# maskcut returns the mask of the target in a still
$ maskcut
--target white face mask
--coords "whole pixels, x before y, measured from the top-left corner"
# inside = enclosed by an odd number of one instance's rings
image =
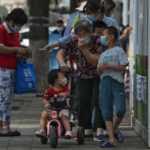
[[[67,83],[67,78],[64,78],[60,80],[59,79],[59,83],[63,86],[65,86]]]
[[[62,32],[63,31],[63,27],[57,27],[57,29],[55,29],[59,32]]]

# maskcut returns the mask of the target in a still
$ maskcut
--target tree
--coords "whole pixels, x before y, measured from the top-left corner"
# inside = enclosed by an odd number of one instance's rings
[[[77,7],[77,0],[70,0],[70,13],[74,12],[76,7]]]
[[[30,47],[32,51],[33,61],[35,69],[37,85],[37,95],[41,95],[39,94],[43,93],[44,89],[48,87],[47,78],[48,73],[49,69],[49,56],[48,52],[43,52],[38,50],[48,44],[48,35],[49,17],[49,0],[28,0],[29,8],[29,12],[30,16],[29,17],[30,35]]]

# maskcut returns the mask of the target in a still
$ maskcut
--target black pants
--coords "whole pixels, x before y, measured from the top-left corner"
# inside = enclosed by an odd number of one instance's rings
[[[77,74],[76,70],[73,70],[71,78],[71,85],[70,94],[74,96],[70,99],[71,111],[72,115],[73,113],[74,119],[78,119],[78,112],[79,102],[77,96],[78,95],[77,92],[78,92],[77,85]]]
[[[91,106],[92,112],[93,112],[94,109],[95,111],[94,115],[95,114],[93,117],[94,117],[94,125],[93,123],[95,131],[98,127],[99,128],[106,129],[105,123],[103,119],[99,103],[99,88],[100,80],[99,78],[95,80],[94,81],[93,93],[92,97],[93,95],[92,100],[92,105],[91,103],[92,108]]]
[[[92,127],[92,112],[93,106],[97,106],[95,107],[97,111],[96,114],[96,119],[99,119],[99,121],[97,121],[97,125],[95,126],[103,128],[105,123],[104,122],[100,109],[99,109],[100,107],[98,103],[99,103],[99,79],[84,79],[78,78],[77,81],[77,87],[78,91],[77,95],[78,95],[77,97],[79,101],[79,125],[85,128],[86,129],[91,129]]]

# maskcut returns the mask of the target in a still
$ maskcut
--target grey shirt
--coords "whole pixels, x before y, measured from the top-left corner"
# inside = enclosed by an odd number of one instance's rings
[[[115,66],[119,66],[128,65],[128,60],[126,55],[123,49],[117,46],[118,47],[116,47],[109,49],[106,50],[101,54],[99,59],[98,66],[103,63],[106,62],[111,65]],[[104,76],[109,76],[121,83],[125,82],[124,81],[123,74],[121,71],[111,70],[102,70],[101,80]]]

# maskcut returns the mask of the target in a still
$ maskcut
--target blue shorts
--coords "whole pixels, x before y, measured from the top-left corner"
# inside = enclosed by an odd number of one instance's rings
[[[126,111],[126,96],[124,88],[124,83],[120,83],[112,78],[108,76],[104,77],[103,77],[100,83],[100,94],[99,99],[100,107],[102,112],[103,118],[106,121],[113,121],[113,104],[115,104],[116,108],[116,113],[117,117],[122,118],[123,118],[124,115]]]

